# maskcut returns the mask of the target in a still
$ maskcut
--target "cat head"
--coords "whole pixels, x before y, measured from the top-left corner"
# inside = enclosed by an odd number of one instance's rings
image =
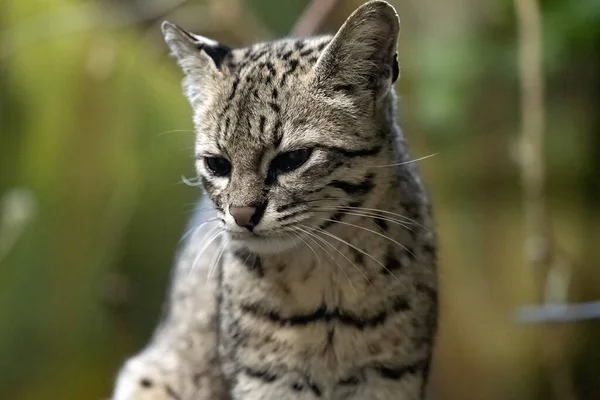
[[[396,49],[399,22],[394,7],[383,1],[371,1],[356,10],[334,36],[281,40],[238,49],[233,49],[201,36],[190,33],[171,23],[163,22],[162,29],[167,43],[185,74],[184,85],[186,95],[194,111],[196,167],[206,193],[213,202],[231,241],[256,252],[277,252],[294,246],[301,237],[315,233],[320,229],[330,229],[346,207],[356,207],[374,196],[381,179],[375,166],[390,159],[390,121],[394,100],[392,85],[398,76]]]

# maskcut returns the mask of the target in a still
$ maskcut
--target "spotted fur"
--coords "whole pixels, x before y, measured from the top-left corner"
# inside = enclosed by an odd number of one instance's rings
[[[437,321],[436,242],[431,219],[431,210],[414,163],[410,163],[406,143],[395,121],[396,99],[392,85],[399,73],[396,58],[396,39],[399,27],[395,10],[385,1],[370,1],[352,14],[335,36],[279,40],[234,50],[168,23],[163,24],[165,39],[186,75],[183,86],[193,108],[196,131],[196,166],[206,194],[178,259],[163,320],[147,348],[127,362],[119,374],[114,400],[152,399],[323,400],[413,400],[424,399]],[[250,228],[236,225],[230,207],[249,207],[256,209],[255,224]],[[281,154],[305,148],[306,161],[291,169],[277,162]],[[226,159],[223,177],[210,168],[210,158]]]

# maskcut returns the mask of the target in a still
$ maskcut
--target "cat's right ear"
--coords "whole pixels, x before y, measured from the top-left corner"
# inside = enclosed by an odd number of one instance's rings
[[[186,94],[193,105],[202,100],[203,92],[209,91],[212,83],[222,77],[223,71],[222,67],[224,62],[231,54],[231,49],[213,40],[186,31],[180,27],[165,20],[161,26],[165,41],[176,58],[180,66],[186,75]]]

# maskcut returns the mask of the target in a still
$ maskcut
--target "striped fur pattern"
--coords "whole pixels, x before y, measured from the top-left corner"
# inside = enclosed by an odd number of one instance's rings
[[[370,1],[353,13],[335,36],[282,40],[234,50],[165,22],[163,28],[165,39],[186,75],[183,86],[195,113],[197,169],[206,193],[177,261],[165,315],[148,347],[127,362],[119,374],[114,400],[154,399],[311,400],[416,400],[425,398],[437,316],[436,242],[428,199],[395,118],[396,42],[399,26],[395,10],[385,1]],[[229,208],[253,206],[258,216],[252,228],[237,225]]]

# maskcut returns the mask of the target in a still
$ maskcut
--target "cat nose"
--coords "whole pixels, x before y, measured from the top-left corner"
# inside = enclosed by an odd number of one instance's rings
[[[256,224],[253,217],[255,216],[257,211],[256,207],[251,207],[247,206],[239,207],[232,206],[228,209],[231,215],[235,221],[237,225],[247,228],[251,230]]]

